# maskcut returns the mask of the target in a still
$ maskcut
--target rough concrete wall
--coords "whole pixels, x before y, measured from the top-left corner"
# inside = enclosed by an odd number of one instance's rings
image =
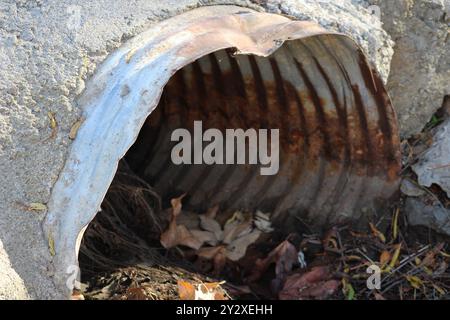
[[[450,13],[450,0],[369,0],[368,3],[380,6],[384,29],[389,33],[396,44],[394,48],[395,52],[391,66],[391,72],[388,82],[388,88],[399,116],[399,120],[402,136],[407,137],[420,132],[431,118],[438,108],[442,106],[445,95],[450,95],[450,46],[449,35]]]
[[[0,250],[0,268],[2,275],[0,285],[0,298],[63,298],[54,286],[52,279],[51,251],[40,227],[46,211],[34,210],[27,205],[31,203],[46,203],[63,164],[70,144],[69,134],[71,126],[81,117],[81,110],[77,107],[76,98],[83,91],[86,79],[92,75],[98,65],[112,51],[128,39],[153,23],[201,5],[220,3],[231,3],[263,10],[255,4],[248,1],[201,1],[193,0],[137,1],[85,0],[2,0],[0,4],[0,126],[0,238],[5,250]],[[269,8],[301,18],[307,17],[324,23],[325,27],[344,31],[356,38],[363,47],[369,48],[368,40],[361,35],[370,32],[360,30],[370,18],[367,12],[359,11],[350,4],[343,9],[327,4],[324,8],[310,1],[283,1],[282,5],[264,4]],[[386,77],[388,71],[387,62],[389,58],[389,37],[378,28],[381,46],[386,50],[385,56],[371,55]],[[82,20],[76,20],[77,9]],[[355,17],[354,22],[348,22],[349,17]]]
[[[21,299],[28,298],[28,295],[22,280],[18,275],[11,267],[9,260],[8,255],[4,249],[1,240],[0,243],[0,300],[7,299]]]
[[[269,12],[285,14],[300,20],[306,20],[316,22],[328,30],[339,32],[350,35],[364,50],[369,57],[376,66],[382,77],[387,81],[390,70],[390,65],[393,53],[393,43],[390,37],[386,34],[378,17],[366,11],[366,7],[362,6],[359,0],[272,0],[264,1],[258,0],[254,2],[262,2],[264,6]]]

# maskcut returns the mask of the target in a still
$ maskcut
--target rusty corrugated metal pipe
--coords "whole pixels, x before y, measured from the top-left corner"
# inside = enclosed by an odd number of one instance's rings
[[[356,220],[378,209],[373,201],[389,198],[397,187],[397,172],[399,168],[395,117],[384,87],[376,72],[372,70],[362,53],[341,40],[324,35],[286,43],[268,58],[249,55],[237,55],[231,50],[221,50],[203,57],[179,70],[166,85],[160,103],[147,121],[136,143],[128,155],[134,169],[168,199],[186,192],[185,204],[200,212],[218,203],[223,211],[232,211],[237,209],[269,211],[282,220],[290,213],[319,226],[349,220]],[[280,171],[276,175],[262,176],[258,165],[175,165],[171,158],[171,151],[176,142],[169,142],[172,131],[181,127],[193,131],[193,122],[202,120],[204,129],[217,128],[224,132],[226,128],[261,129],[280,128]]]
[[[135,166],[166,196],[175,191],[189,192],[189,206],[202,207],[219,202],[225,210],[244,207],[250,209],[259,208],[273,212],[274,219],[285,225],[291,216],[309,220],[319,224],[350,220],[357,221],[395,193],[398,184],[399,144],[395,114],[378,73],[370,65],[355,42],[343,35],[328,32],[312,22],[292,21],[285,17],[234,7],[224,6],[198,9],[161,22],[133,39],[108,57],[89,82],[78,102],[84,111],[84,120],[73,143],[65,165],[53,189],[44,226],[49,242],[54,244],[55,281],[62,290],[70,291],[66,284],[70,274],[70,267],[76,265],[79,246],[84,230],[98,211],[116,171],[118,162],[133,144],[145,123],[141,136],[129,154]],[[259,176],[255,166],[174,167],[166,158],[171,145],[163,142],[171,129],[183,125],[189,127],[196,118],[204,119],[205,126],[221,128],[280,128],[280,172],[273,176]]]

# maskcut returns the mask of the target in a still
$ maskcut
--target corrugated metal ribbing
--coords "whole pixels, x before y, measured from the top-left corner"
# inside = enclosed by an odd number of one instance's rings
[[[286,217],[281,213],[290,212],[319,223],[343,220],[357,210],[372,206],[374,200],[391,194],[398,182],[397,173],[399,166],[398,140],[395,117],[388,96],[378,75],[366,61],[363,54],[355,55],[354,50],[345,40],[323,35],[286,43],[269,58],[233,54],[231,50],[222,50],[201,58],[178,72],[166,86],[159,106],[149,118],[130,156],[132,164],[161,193],[169,198],[184,192],[188,194],[187,205],[201,211],[219,202],[223,210],[246,209],[258,209],[270,211],[279,217]],[[226,129],[280,129],[280,171],[274,176],[260,176],[260,165],[173,165],[169,155],[174,143],[169,143],[172,130],[180,127],[192,130],[194,120],[203,120],[203,131],[209,128]]]

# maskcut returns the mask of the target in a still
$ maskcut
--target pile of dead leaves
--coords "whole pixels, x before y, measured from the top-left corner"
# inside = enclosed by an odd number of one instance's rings
[[[229,291],[233,289],[223,282],[215,282],[213,278],[191,271],[186,268],[174,265],[158,265],[152,266],[141,264],[139,265],[116,269],[115,271],[109,273],[105,273],[91,279],[89,284],[82,285],[82,295],[78,292],[72,296],[72,299],[103,300],[175,300],[179,299],[188,300],[226,300],[231,299]]]
[[[239,269],[239,279],[234,279],[236,283],[231,290],[236,295],[249,295],[260,298],[301,299],[325,299],[333,295],[341,284],[338,280],[334,279],[330,268],[324,266],[307,269],[303,253],[299,250],[288,240],[281,241],[264,256],[257,252],[248,252],[249,247],[257,244],[262,235],[273,232],[269,215],[258,211],[254,214],[245,213],[237,211],[223,223],[220,223],[219,208],[215,206],[203,215],[182,211],[182,204],[183,196],[171,200],[172,208],[167,212],[170,216],[169,226],[161,235],[161,244],[167,249],[178,247],[185,248],[184,255],[188,256],[194,256],[199,260],[211,261],[213,265],[212,273],[216,276],[223,276],[225,265],[232,265],[231,269]],[[182,283],[179,287],[180,298],[193,298],[196,292],[201,292],[200,287],[206,290],[202,296],[213,298],[212,292],[207,291],[205,286]],[[266,282],[270,290],[252,289]]]
[[[220,274],[224,267],[227,261],[238,261],[245,255],[247,248],[259,238],[262,232],[271,231],[270,224],[267,216],[259,212],[255,217],[238,211],[222,225],[216,219],[218,211],[218,207],[214,207],[205,214],[201,215],[183,212],[181,203],[183,196],[171,200],[172,207],[169,211],[171,216],[168,229],[161,236],[161,243],[165,249],[169,249],[178,246],[182,246],[194,249],[197,257],[213,261],[214,269],[214,274]]]

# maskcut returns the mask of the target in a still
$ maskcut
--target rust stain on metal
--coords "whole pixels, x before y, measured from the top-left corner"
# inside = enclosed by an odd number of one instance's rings
[[[357,209],[364,213],[367,204],[390,197],[397,187],[400,166],[399,141],[394,111],[380,78],[360,51],[357,56],[358,64],[350,67],[334,54],[326,35],[298,40],[296,45],[288,42],[267,59],[250,55],[237,55],[230,49],[213,53],[199,59],[177,72],[165,87],[159,106],[148,119],[135,146],[137,156],[133,160],[133,164],[167,198],[183,192],[188,193],[187,206],[204,209],[219,202],[223,210],[258,208],[270,211],[283,221],[287,218],[286,212],[292,212],[318,224],[340,222]],[[180,126],[191,130],[195,120],[202,120],[204,129],[217,128],[223,131],[228,128],[280,129],[280,172],[274,176],[259,176],[259,166],[238,165],[206,166],[172,165],[170,157],[170,132]]]

